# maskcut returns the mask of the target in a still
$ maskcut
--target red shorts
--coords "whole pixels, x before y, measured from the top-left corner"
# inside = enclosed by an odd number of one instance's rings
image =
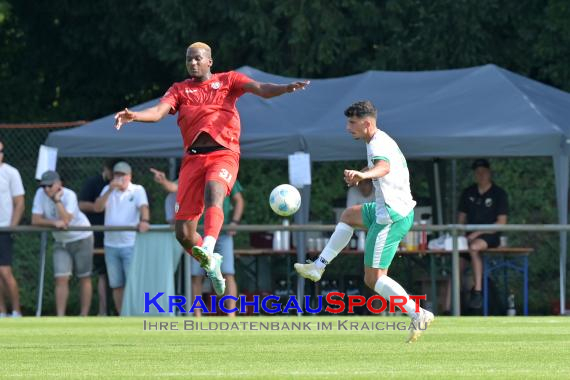
[[[221,183],[226,186],[226,195],[229,195],[237,177],[239,166],[239,154],[230,150],[225,149],[203,154],[185,154],[180,170],[178,184],[177,201],[175,209],[176,215],[176,220],[198,220],[203,212],[204,208],[205,184],[209,181],[216,181]]]

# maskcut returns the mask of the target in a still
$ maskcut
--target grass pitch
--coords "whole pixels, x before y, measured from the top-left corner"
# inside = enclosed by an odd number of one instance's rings
[[[378,322],[408,322],[408,319],[392,317],[339,317],[256,317],[184,319],[176,318],[36,318],[0,319],[0,376],[17,376],[23,378],[125,378],[130,377],[153,378],[162,377],[272,379],[279,378],[343,379],[362,378],[455,378],[459,377],[484,378],[568,378],[570,374],[570,317],[526,317],[463,318],[438,317],[416,344],[406,344],[407,331],[348,330],[336,329],[338,320],[356,322],[361,326]],[[184,331],[184,320],[207,322],[278,322],[281,326],[286,322],[310,322],[311,330],[295,331]],[[180,331],[143,331],[144,320],[154,322],[176,322]],[[334,328],[330,331],[316,331],[317,322],[332,322]]]

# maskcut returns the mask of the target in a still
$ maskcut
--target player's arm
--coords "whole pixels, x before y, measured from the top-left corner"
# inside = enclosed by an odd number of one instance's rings
[[[23,215],[25,207],[24,195],[17,195],[19,196],[15,196],[12,198],[13,204],[13,211],[11,221],[11,226],[15,226],[19,225]]]
[[[297,91],[298,90],[305,89],[310,82],[311,81],[301,81],[293,82],[289,84],[283,85],[268,83],[261,83],[256,81],[252,81],[243,85],[243,91],[251,93],[264,98],[270,98]]]
[[[361,181],[367,179],[375,179],[383,177],[390,172],[390,163],[385,160],[376,160],[373,167],[366,171],[348,170],[344,170],[344,175],[346,183],[350,186],[355,186]]]
[[[95,202],[83,201],[79,201],[79,209],[83,212],[91,213],[95,213],[96,212],[95,207]]]
[[[62,220],[60,219],[55,220],[51,220],[46,218],[44,218],[42,214],[37,214],[33,213],[32,216],[31,224],[33,225],[40,226],[44,226],[60,228],[65,228],[67,224]]]
[[[231,202],[233,206],[233,211],[231,220],[229,224],[235,225],[239,224],[242,218],[245,206],[245,201],[243,196],[241,192],[236,192],[231,198]],[[228,231],[229,236],[234,236],[236,233],[236,231]]]
[[[163,102],[159,102],[158,104],[152,107],[145,109],[141,111],[131,111],[126,108],[122,111],[118,112],[115,116],[115,127],[118,131],[124,124],[134,121],[145,122],[156,122],[160,120],[169,113],[171,109],[171,105],[167,103]]]
[[[176,193],[178,189],[178,184],[175,182],[171,181],[167,179],[165,173],[156,169],[152,168],[148,169],[153,173],[154,177],[154,181],[161,185],[164,189],[165,190],[170,193]]]

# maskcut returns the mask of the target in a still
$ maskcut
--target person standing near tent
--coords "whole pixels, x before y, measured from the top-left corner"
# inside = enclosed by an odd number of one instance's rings
[[[401,285],[388,276],[388,269],[397,251],[400,242],[410,229],[413,223],[415,202],[411,196],[407,163],[396,142],[384,132],[377,128],[377,108],[369,101],[361,101],[353,104],[345,110],[344,114],[348,118],[347,129],[354,139],[366,141],[368,171],[344,170],[344,177],[348,186],[355,186],[361,181],[371,179],[374,187],[376,196],[375,201],[361,205],[355,205],[345,210],[328,243],[315,261],[307,264],[294,263],[295,270],[303,277],[315,281],[319,281],[327,265],[346,247],[353,235],[355,226],[367,228],[364,262],[364,280],[367,286],[387,300],[392,296],[402,296],[406,298],[405,310],[412,320],[408,342],[414,342],[433,320],[435,315],[420,307],[411,299]]]
[[[213,62],[210,46],[201,42],[195,42],[188,47],[186,53],[186,67],[189,74],[189,78],[170,87],[157,105],[140,111],[123,110],[115,115],[115,128],[119,129],[125,124],[133,121],[146,122],[157,122],[169,113],[174,114],[178,112],[178,124],[183,137],[185,153],[179,175],[179,190],[177,195],[175,232],[177,239],[187,252],[195,258],[211,280],[215,291],[219,296],[225,293],[225,282],[220,270],[222,256],[213,252],[214,247],[223,223],[224,216],[222,208],[224,199],[230,192],[237,177],[240,151],[239,141],[240,131],[240,121],[236,106],[237,99],[245,93],[251,93],[264,98],[271,98],[305,88],[310,82],[299,81],[284,85],[257,82],[240,73],[233,71],[212,74],[211,69]],[[204,238],[197,233],[197,223],[204,212]]]

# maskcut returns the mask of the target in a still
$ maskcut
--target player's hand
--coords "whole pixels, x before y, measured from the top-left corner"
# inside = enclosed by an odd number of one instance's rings
[[[353,170],[345,170],[344,173],[344,179],[348,186],[353,186],[358,185],[359,182],[365,179],[366,179],[365,174],[359,171]]]
[[[57,220],[54,222],[54,226],[59,229],[63,229],[63,230],[67,229],[67,223],[66,223],[62,220]]]
[[[235,236],[237,232],[238,231],[233,230],[229,230],[231,231],[227,231],[226,234],[230,236]],[[239,225],[235,222],[230,222],[229,225],[234,226]]]
[[[147,232],[149,230],[150,226],[149,222],[145,221],[141,221],[138,225],[138,231],[142,233]]]
[[[110,181],[109,186],[112,189],[116,189],[120,188],[123,183],[123,182],[122,178],[114,178],[114,179]]]
[[[294,92],[298,90],[304,90],[310,83],[310,81],[297,81],[299,82],[294,82],[287,85],[287,92],[292,93],[290,92]]]
[[[160,184],[162,184],[166,181],[166,177],[164,172],[158,170],[153,168],[148,169],[153,173],[154,177],[154,181]]]
[[[118,112],[115,116],[115,122],[114,127],[118,130],[125,124],[131,122],[135,120],[135,113],[126,108],[122,111]]]
[[[63,195],[63,188],[62,188],[56,192],[52,197],[52,199],[55,203],[60,202]]]

